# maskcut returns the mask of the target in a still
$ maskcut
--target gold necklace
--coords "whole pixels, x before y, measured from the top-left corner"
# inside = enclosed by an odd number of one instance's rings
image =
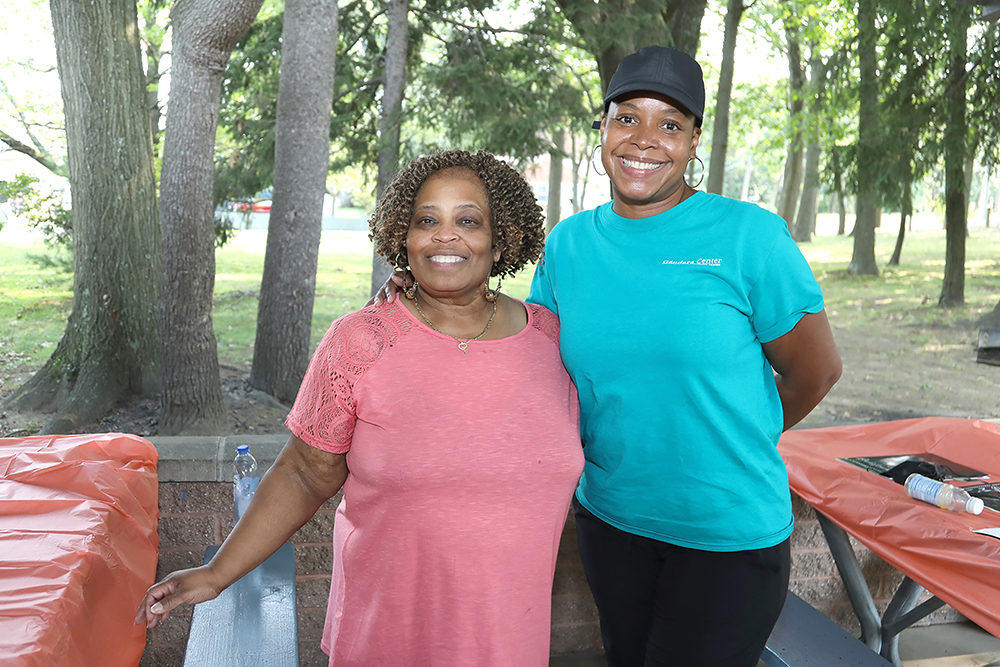
[[[465,354],[467,350],[468,343],[479,339],[486,334],[497,312],[497,305],[495,300],[493,303],[493,312],[482,332],[473,338],[464,340],[458,337],[440,330],[429,320],[420,307],[416,290],[414,296],[414,304],[418,312],[424,321],[434,330],[438,332],[451,337],[459,341],[458,348]]]

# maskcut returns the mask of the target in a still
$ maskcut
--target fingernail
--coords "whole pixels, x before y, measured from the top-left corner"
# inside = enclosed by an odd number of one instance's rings
[[[158,603],[154,603],[150,608],[151,613],[159,614],[163,612],[163,609],[162,604]]]

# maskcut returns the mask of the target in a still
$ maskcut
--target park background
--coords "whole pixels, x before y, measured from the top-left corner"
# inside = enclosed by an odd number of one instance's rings
[[[696,54],[705,69],[708,101],[699,154],[707,167],[688,174],[703,189],[754,202],[782,216],[821,283],[845,376],[802,426],[821,426],[926,416],[1000,418],[1000,367],[977,362],[978,335],[1000,312],[1000,235],[997,231],[998,29],[994,8],[950,1],[582,2],[559,0],[498,4],[189,0],[182,2],[107,0],[84,3],[0,1],[0,199],[0,437],[50,432],[130,431],[157,440],[169,435],[283,436],[285,415],[312,350],[333,319],[362,305],[384,275],[365,232],[367,216],[398,164],[444,146],[491,150],[524,171],[551,224],[607,198],[608,185],[589,166],[603,89],[619,57],[647,43],[674,44]],[[161,482],[161,573],[198,562],[205,544],[218,543],[230,528],[228,484],[213,479]],[[850,628],[855,622],[807,506],[797,499],[795,591]],[[305,654],[320,665],[317,638],[329,573],[329,507],[296,544],[302,575],[300,629]],[[569,552],[559,567],[560,651],[595,650],[595,620],[577,564]],[[152,637],[146,664],[176,664],[186,631],[184,615]],[[887,592],[897,576],[870,553],[863,556],[867,575]],[[526,297],[530,268],[504,286],[513,296]],[[641,285],[624,299],[655,302],[657,285]],[[310,284],[308,299],[289,286]],[[929,622],[957,620],[943,611]]]

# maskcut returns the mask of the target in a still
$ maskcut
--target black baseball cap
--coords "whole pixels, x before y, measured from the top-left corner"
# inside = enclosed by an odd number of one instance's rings
[[[612,100],[624,94],[639,91],[649,91],[659,93],[677,101],[696,117],[697,125],[701,125],[704,116],[705,90],[701,66],[688,54],[676,48],[655,45],[642,48],[622,59],[610,81],[604,100],[604,112],[606,113]],[[601,121],[595,121],[593,129],[599,129]]]

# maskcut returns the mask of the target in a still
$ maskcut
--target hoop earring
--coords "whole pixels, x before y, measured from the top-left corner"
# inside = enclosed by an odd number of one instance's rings
[[[690,166],[691,162],[696,161],[701,165],[701,172],[700,176],[698,180],[695,184],[688,184],[685,176],[685,184],[686,184],[693,189],[697,189],[704,179],[707,170],[703,162],[700,157],[696,156],[693,158],[689,159],[688,165]]]
[[[414,281],[414,284],[404,290],[404,296],[409,300],[415,300],[417,288],[418,288],[418,283]]]
[[[487,278],[485,297],[487,301],[491,302],[495,302],[498,298],[500,294],[502,279],[498,278],[498,282],[495,289],[489,288],[489,278]]]
[[[607,171],[602,172],[597,168],[598,162],[595,161],[597,152],[601,147],[600,143],[593,148],[591,159],[591,164],[595,172],[600,176],[607,176]]]

